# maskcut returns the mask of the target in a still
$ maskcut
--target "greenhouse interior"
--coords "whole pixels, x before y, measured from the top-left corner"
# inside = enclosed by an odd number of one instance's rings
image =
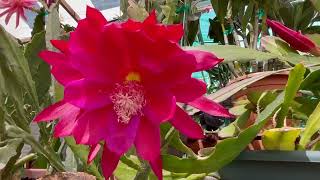
[[[320,0],[0,0],[0,180],[302,180],[320,180]]]

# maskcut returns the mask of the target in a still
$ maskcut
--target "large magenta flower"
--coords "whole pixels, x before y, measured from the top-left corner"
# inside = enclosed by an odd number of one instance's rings
[[[223,60],[216,58],[213,54],[199,51],[185,51],[179,47],[178,42],[183,33],[182,25],[174,25],[166,26],[157,24],[155,13],[153,13],[142,23],[129,20],[123,23],[108,23],[101,13],[95,9],[87,7],[87,17],[79,22],[75,31],[71,33],[69,41],[55,40],[51,42],[61,53],[46,51],[41,52],[39,56],[52,66],[52,75],[65,87],[63,100],[47,108],[38,115],[34,121],[39,122],[61,118],[55,128],[54,137],[73,136],[77,143],[92,146],[88,159],[89,163],[93,160],[100,148],[100,142],[105,141],[101,164],[105,178],[110,176],[117,165],[121,155],[134,145],[139,156],[148,161],[158,178],[162,180],[162,163],[160,154],[161,142],[159,124],[168,121],[182,133],[192,138],[203,138],[202,128],[175,103],[179,102],[186,103],[210,114],[229,117],[228,111],[221,106],[203,97],[206,92],[206,83],[190,77],[192,73],[213,67]]]
[[[267,19],[267,23],[277,35],[288,43],[290,44],[290,45],[293,49],[298,50],[302,52],[307,52],[311,53],[315,55],[320,55],[319,49],[318,48],[315,43],[306,36],[285,26],[279,22],[272,20]]]
[[[16,27],[18,27],[20,19],[20,15],[23,19],[27,19],[24,13],[25,9],[31,9],[33,5],[38,1],[36,0],[0,0],[0,9],[5,9],[1,14],[0,12],[0,17],[4,16],[6,14],[5,22],[7,25],[11,17],[15,12],[16,14]]]

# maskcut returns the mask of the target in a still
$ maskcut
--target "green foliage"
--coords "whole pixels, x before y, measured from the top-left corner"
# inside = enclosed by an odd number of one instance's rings
[[[28,61],[29,63],[29,68],[31,72],[32,77],[35,83],[37,94],[39,98],[39,103],[42,104],[47,100],[49,96],[49,92],[48,92],[51,85],[51,78],[50,69],[49,65],[39,58],[38,53],[41,51],[46,49],[45,37],[45,33],[43,30],[42,32],[36,33],[33,37],[30,43],[27,44],[25,48],[24,55]]]
[[[99,169],[95,163],[93,162],[89,165],[85,165],[87,164],[87,160],[89,152],[89,150],[87,146],[81,145],[76,144],[75,140],[71,137],[68,137],[64,138],[66,142],[71,149],[75,156],[79,158],[86,167],[87,171],[94,175],[99,180],[99,179],[103,179],[103,176],[100,174]]]
[[[291,151],[295,150],[295,144],[296,140],[300,134],[301,130],[300,128],[294,128],[286,127],[282,128],[277,128],[263,131],[262,140],[263,145],[266,150],[276,150],[287,151]]]
[[[5,164],[7,164],[9,162],[10,158],[16,155],[17,153],[16,151],[18,147],[19,147],[22,142],[22,139],[20,138],[15,138],[6,140],[0,142],[0,163]]]
[[[209,173],[214,172],[218,170],[229,163],[240,154],[240,153],[255,137],[264,126],[268,120],[279,107],[282,103],[284,98],[284,93],[281,93],[273,102],[266,107],[266,109],[259,114],[256,121],[256,124],[246,129],[240,133],[238,137],[229,138],[221,141],[217,144],[212,152],[209,156],[196,159],[184,158],[179,158],[175,156],[169,155],[163,155],[163,168],[169,171],[179,173],[185,172],[197,174],[202,173]]]
[[[283,103],[281,107],[281,109],[277,115],[277,127],[283,127],[284,124],[284,120],[288,113],[290,105],[296,96],[297,92],[300,87],[300,85],[302,82],[304,78],[304,75],[306,71],[306,68],[301,64],[297,64],[294,69],[290,71],[289,77],[285,90],[285,98]]]
[[[320,127],[320,103],[319,103],[314,111],[310,116],[308,120],[304,131],[302,134],[299,142],[300,148],[305,149],[307,145],[310,141],[312,136],[318,131],[319,131]]]
[[[42,8],[36,17],[34,22],[33,27],[31,34],[32,37],[37,33],[41,32],[45,30],[45,12],[44,8]]]
[[[243,48],[238,46],[230,45],[201,45],[203,46],[189,47],[185,48],[188,49],[200,50],[205,51],[213,53],[218,57],[224,59],[223,63],[227,63],[237,61],[242,63],[249,62],[254,60],[261,61],[266,61],[272,59],[276,59],[280,57],[280,56],[275,54],[258,51],[253,49]]]

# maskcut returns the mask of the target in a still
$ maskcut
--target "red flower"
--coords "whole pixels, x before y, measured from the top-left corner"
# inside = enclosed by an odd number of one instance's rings
[[[190,77],[192,73],[213,67],[222,60],[209,53],[198,51],[184,51],[177,43],[183,32],[181,25],[166,26],[157,24],[154,12],[142,23],[129,20],[123,23],[108,23],[101,13],[95,9],[87,7],[87,17],[80,21],[75,31],[71,33],[69,41],[61,41],[55,40],[51,42],[61,53],[46,51],[40,53],[41,57],[52,66],[52,73],[59,82],[65,87],[63,100],[45,109],[35,118],[36,122],[46,121],[61,118],[55,128],[54,136],[58,137],[69,136],[74,136],[77,143],[91,146],[88,162],[92,161],[100,148],[99,141],[105,141],[101,164],[105,178],[109,177],[117,166],[120,156],[128,150],[131,146],[135,145],[138,155],[149,162],[158,179],[162,179],[162,165],[160,153],[161,144],[159,124],[168,121],[182,133],[192,138],[203,138],[202,128],[188,116],[175,102],[187,103],[210,114],[229,117],[228,111],[221,106],[203,97],[206,92],[206,83]]]
[[[1,14],[0,12],[0,17],[4,16],[6,13],[7,15],[5,19],[5,22],[7,25],[11,17],[15,12],[16,14],[16,27],[18,27],[20,19],[20,16],[22,16],[22,18],[26,20],[27,18],[25,17],[24,10],[32,8],[32,6],[38,1],[36,0],[0,0],[0,9],[5,9]]]
[[[282,24],[276,21],[267,19],[267,23],[277,35],[288,43],[289,43],[292,48],[296,50],[298,50],[302,52],[307,52],[311,53],[315,55],[320,55],[317,49],[318,49],[315,43],[312,41],[306,36],[302,34],[301,33],[288,28]]]

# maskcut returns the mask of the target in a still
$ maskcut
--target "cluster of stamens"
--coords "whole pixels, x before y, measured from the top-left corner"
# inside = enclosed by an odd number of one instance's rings
[[[138,81],[124,81],[126,82],[119,84],[118,82],[115,87],[113,92],[110,97],[112,102],[113,102],[114,109],[118,117],[118,121],[122,123],[128,124],[130,121],[132,117],[142,115],[142,110],[146,103],[145,97],[144,95],[145,93],[143,88],[139,83]]]

